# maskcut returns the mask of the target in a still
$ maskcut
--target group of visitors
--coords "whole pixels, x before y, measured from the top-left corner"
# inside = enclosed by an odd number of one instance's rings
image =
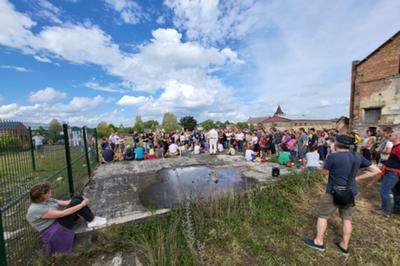
[[[354,199],[358,192],[356,181],[371,178],[370,186],[380,180],[381,182],[380,187],[381,207],[373,212],[387,218],[394,214],[400,214],[400,130],[394,131],[389,127],[384,127],[377,131],[372,128],[368,130],[366,139],[360,143],[360,137],[354,132],[348,135],[340,135],[336,137],[334,144],[334,151],[326,158],[322,172],[329,177],[325,193],[322,197],[316,212],[318,217],[316,226],[317,232],[314,239],[305,239],[304,242],[307,246],[321,251],[325,251],[324,237],[328,222],[328,218],[338,209],[342,222],[343,232],[342,239],[335,241],[335,244],[340,252],[344,255],[348,255],[350,251],[349,244],[352,231],[352,223],[351,221],[352,209],[355,205]],[[360,153],[354,152],[358,149],[356,144],[361,144]],[[364,169],[361,173],[358,169]],[[390,199],[393,198],[393,205]],[[376,164],[372,164],[375,160]]]
[[[400,213],[400,131],[394,131],[390,128],[382,128],[377,131],[369,130],[366,138],[362,141],[359,135],[353,132],[341,136],[336,130],[316,130],[312,128],[306,130],[302,128],[295,130],[259,129],[254,131],[233,129],[220,129],[214,128],[208,131],[184,131],[167,133],[162,131],[145,133],[141,135],[137,134],[132,136],[132,144],[125,145],[126,139],[114,132],[110,136],[103,138],[101,145],[103,161],[108,162],[116,160],[139,160],[161,158],[177,156],[187,156],[204,152],[211,154],[223,153],[229,155],[242,154],[247,161],[268,161],[274,153],[277,157],[280,164],[288,167],[304,165],[310,170],[320,169],[323,162],[322,172],[329,177],[325,195],[321,198],[317,211],[317,233],[315,239],[304,239],[305,244],[320,251],[325,251],[324,237],[329,217],[338,209],[343,222],[343,238],[335,243],[339,251],[346,255],[349,253],[349,243],[352,230],[351,216],[354,203],[354,198],[357,193],[357,181],[371,177],[382,176],[380,189],[381,201],[381,208],[374,213],[388,217],[395,213]],[[89,200],[81,197],[75,197],[68,201],[55,200],[51,196],[51,190],[48,185],[42,184],[32,188],[30,193],[32,203],[28,211],[27,219],[34,228],[39,231],[46,247],[46,254],[50,255],[56,252],[70,252],[72,248],[73,233],[72,228],[79,216],[87,221],[89,228],[107,223],[104,218],[94,216],[88,206]],[[343,206],[339,199],[346,194],[346,202]],[[392,208],[391,202],[391,193],[395,202]],[[373,178],[372,183],[379,182],[379,178]],[[374,164],[374,160],[381,166],[381,170]],[[349,200],[346,192],[350,192],[351,196]],[[360,173],[358,169],[367,170]]]

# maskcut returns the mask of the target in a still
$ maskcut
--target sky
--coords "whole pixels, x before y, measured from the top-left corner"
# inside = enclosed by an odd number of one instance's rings
[[[164,112],[173,112],[178,118],[190,114],[198,120],[245,121],[250,117],[272,115],[278,104],[291,117],[316,118],[332,118],[348,116],[350,89],[351,63],[364,58],[400,30],[400,0],[338,0],[334,1],[278,0],[151,0],[0,0],[0,119],[47,123],[53,118],[75,125],[94,126],[102,120],[117,125],[132,126],[138,114],[143,120],[154,119],[161,121]]]

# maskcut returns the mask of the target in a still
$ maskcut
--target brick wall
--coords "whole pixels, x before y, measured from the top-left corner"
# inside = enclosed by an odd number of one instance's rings
[[[360,133],[365,133],[366,127],[384,125],[398,126],[400,119],[400,108],[396,107],[400,104],[400,36],[398,32],[391,41],[389,41],[377,51],[365,60],[357,64],[355,68],[354,97],[353,115],[352,120],[353,124],[352,128]],[[375,107],[382,107],[381,120],[376,124],[368,124],[363,121],[363,113],[365,108],[372,108]]]

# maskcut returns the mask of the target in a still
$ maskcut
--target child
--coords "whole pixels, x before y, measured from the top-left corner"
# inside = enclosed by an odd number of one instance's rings
[[[135,160],[143,160],[145,159],[144,155],[145,151],[145,147],[144,149],[143,144],[141,141],[138,146],[138,147],[135,148]]]
[[[233,144],[231,144],[229,149],[227,153],[227,155],[235,155],[235,151],[236,151]]]
[[[288,149],[287,145],[284,143],[283,142],[280,146],[281,151],[279,152],[278,161],[280,165],[291,166],[291,154]]]
[[[156,153],[155,155],[155,150],[153,146],[153,144],[149,144],[149,150],[147,154],[146,155],[146,159],[156,159],[157,157]]]
[[[124,152],[124,156],[123,154],[124,160],[133,160],[134,158],[134,152],[131,146],[129,144]]]
[[[317,150],[317,148],[316,146],[312,146],[309,152],[307,152],[305,158],[303,159],[303,163],[306,167],[307,169],[311,171],[318,170],[320,166],[320,156]]]
[[[224,147],[223,147],[222,143],[218,143],[218,144],[217,148],[218,152],[223,152],[224,151]]]
[[[195,155],[200,154],[200,148],[199,141],[196,140],[195,143],[193,153]]]
[[[245,153],[245,159],[248,161],[255,161],[256,158],[255,153],[250,147],[250,145],[248,145],[246,150]]]

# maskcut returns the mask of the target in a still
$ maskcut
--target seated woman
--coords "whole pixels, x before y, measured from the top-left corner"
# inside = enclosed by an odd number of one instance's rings
[[[286,144],[284,143],[283,142],[280,146],[281,151],[279,153],[278,158],[278,162],[280,165],[284,165],[290,167],[292,166],[291,155],[291,154]]]
[[[303,158],[303,163],[306,167],[307,169],[311,171],[318,170],[320,167],[321,166],[320,161],[320,156],[318,152],[318,147],[312,146],[310,149],[310,151],[306,153],[304,160]]]
[[[40,235],[45,245],[46,251],[46,256],[50,256],[55,253],[59,252],[64,253],[71,253],[74,236],[74,232],[72,229],[78,219],[78,215],[85,219],[88,223],[88,227],[94,227],[106,224],[106,219],[101,217],[94,216],[88,205],[91,200],[81,197],[83,196],[76,196],[69,200],[57,200],[52,198],[51,189],[49,184],[44,183],[31,188],[30,192],[30,196],[32,203],[29,208],[27,213],[26,218],[31,226],[40,233]],[[65,207],[63,209],[59,207]]]
[[[124,152],[123,156],[124,158],[124,160],[133,160],[135,155],[134,150],[130,145],[128,145]]]

